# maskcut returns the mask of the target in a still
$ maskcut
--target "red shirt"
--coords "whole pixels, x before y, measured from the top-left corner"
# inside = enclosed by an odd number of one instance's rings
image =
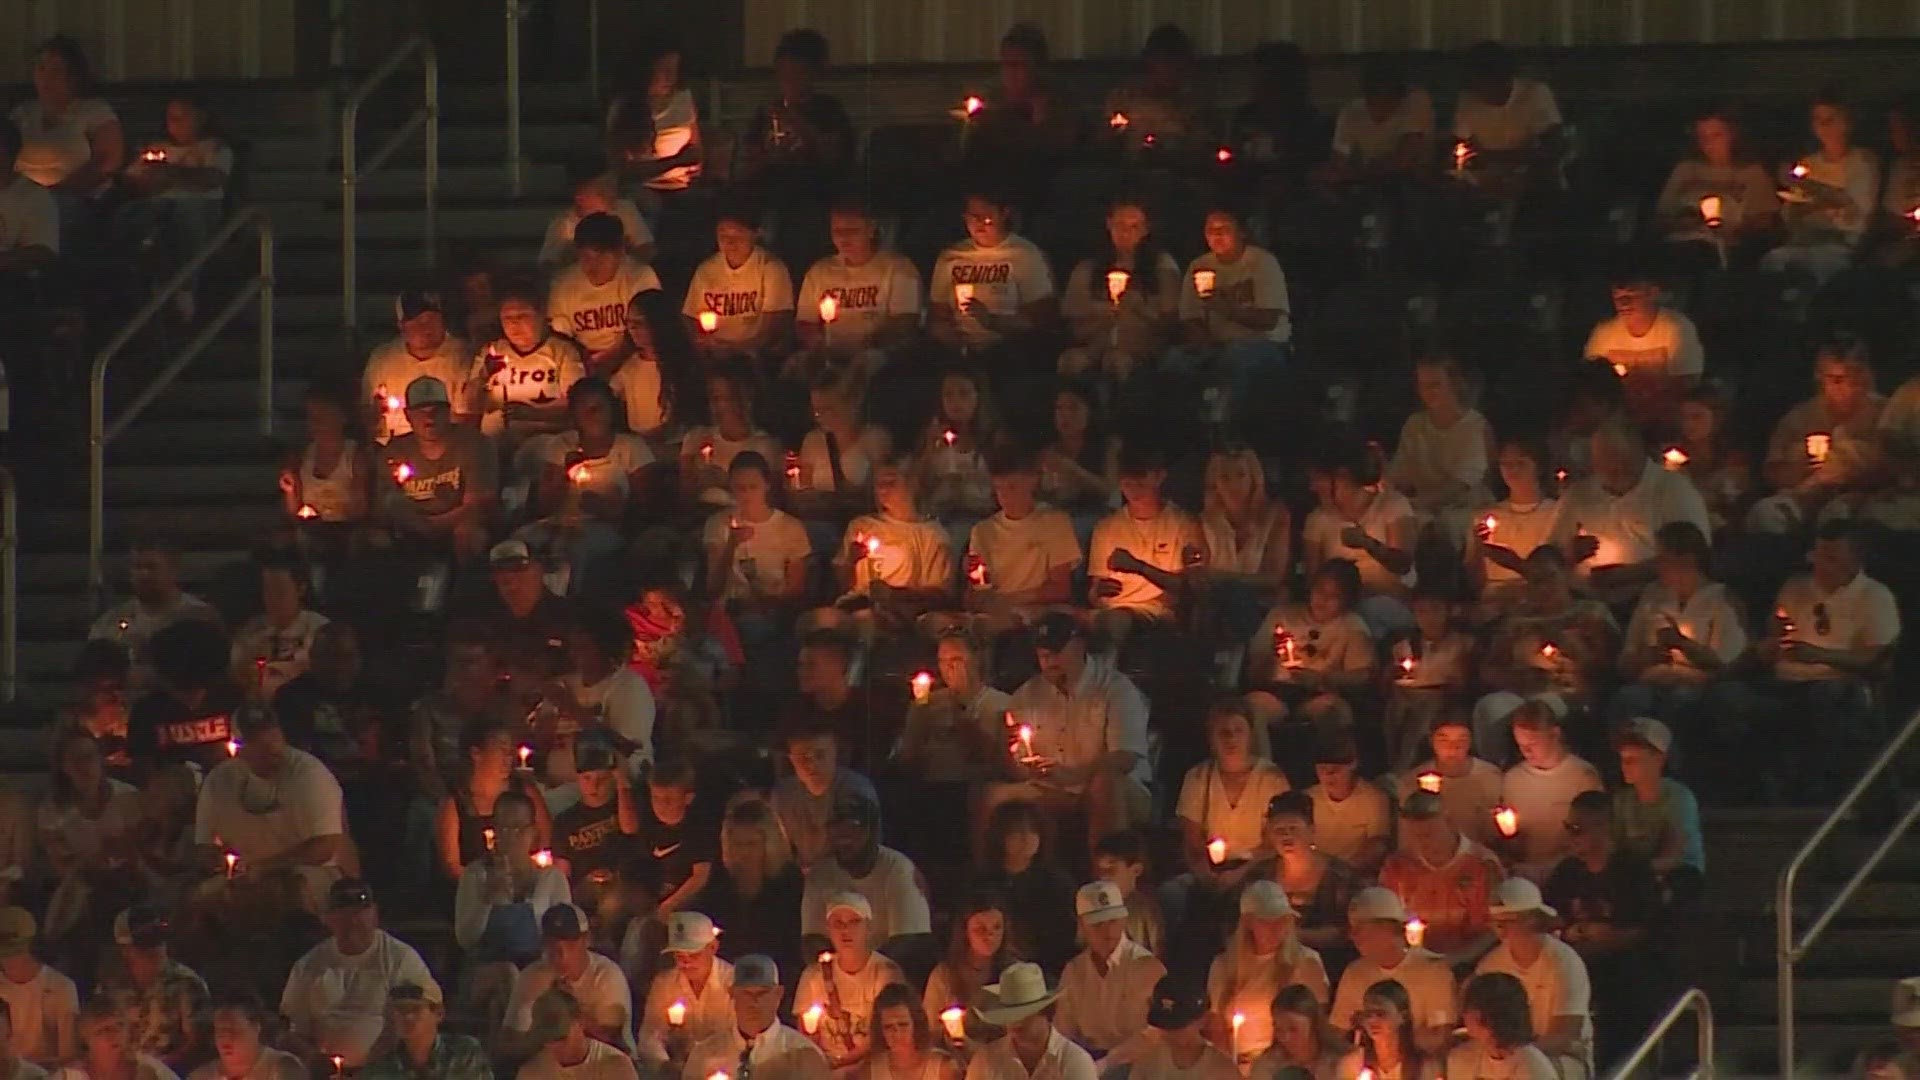
[[[1426,923],[1425,947],[1434,952],[1446,953],[1454,951],[1486,933],[1490,927],[1489,906],[1491,894],[1504,875],[1495,856],[1484,847],[1462,836],[1454,857],[1437,868],[1407,850],[1396,851],[1386,859],[1379,876],[1380,884],[1398,895],[1411,916],[1417,916]]]

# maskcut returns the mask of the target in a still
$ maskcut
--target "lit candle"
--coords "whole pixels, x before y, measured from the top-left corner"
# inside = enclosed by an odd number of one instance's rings
[[[1130,120],[1125,113],[1116,111],[1110,117],[1108,122],[1111,130],[1115,133],[1124,133],[1130,124]]]
[[[1816,464],[1823,464],[1829,457],[1832,445],[1832,439],[1830,435],[1825,433],[1814,433],[1806,436],[1804,442],[1808,457]]]
[[[1793,633],[1796,627],[1794,622],[1786,608],[1776,608],[1775,617],[1780,633],[1784,635]]]
[[[1227,856],[1228,846],[1224,838],[1216,837],[1208,842],[1206,846],[1207,853],[1210,863],[1217,866],[1223,863]]]
[[[869,558],[876,558],[879,553],[881,546],[881,542],[878,537],[869,536],[864,542],[864,547]]]
[[[235,876],[239,857],[236,852],[229,850],[224,855],[226,867],[226,877],[230,880]]]
[[[129,629],[130,625],[129,620],[123,618],[117,621],[118,630],[123,633]]]
[[[687,1011],[687,1007],[684,1001],[676,1000],[669,1005],[666,1010],[666,1015],[669,1025],[673,1027],[679,1027],[685,1023]]]
[[[989,587],[990,575],[985,561],[977,554],[970,554],[968,560],[967,576],[970,583],[976,588],[985,589]]]
[[[144,161],[155,164],[164,163],[167,159],[167,155],[164,149],[158,148],[151,148],[144,152],[142,156]]]
[[[525,769],[529,768],[530,764],[530,760],[533,750],[529,745],[523,744],[519,746],[517,753],[519,760],[520,768]]]
[[[955,446],[958,438],[957,433],[954,429],[948,428],[943,431],[942,439],[946,446],[950,448]]]
[[[414,474],[413,470],[409,464],[405,462],[401,462],[396,464],[393,470],[394,477],[397,483],[405,484]]]
[[[1809,174],[1809,168],[1803,163],[1796,163],[1790,171],[1790,175],[1796,179],[1805,179]]]
[[[954,1005],[942,1011],[940,1017],[946,1033],[950,1039],[956,1042],[962,1042],[965,1038],[964,1021],[965,1011],[960,1005]]]
[[[954,286],[954,293],[957,306],[963,309],[975,299],[975,287],[970,283],[959,283]]]
[[[1614,373],[1617,377],[1624,378],[1628,375],[1629,369],[1625,363],[1616,362],[1611,365]]]
[[[834,960],[835,954],[830,951],[823,951],[817,955],[817,962],[823,967],[830,967]]]
[[[1490,514],[1481,520],[1481,524],[1489,535],[1490,538],[1497,526],[1498,522],[1495,516]]]
[[[1443,785],[1443,776],[1437,771],[1430,770],[1420,773],[1416,778],[1418,787],[1422,790],[1431,793],[1439,793]]]
[[[719,321],[717,313],[711,310],[701,310],[697,316],[697,322],[702,332],[708,334],[714,333],[717,329]]]
[[[983,100],[977,96],[968,95],[962,102],[962,109],[966,118],[970,120],[983,110],[984,106]]]
[[[1356,1080],[1377,1080],[1375,1072],[1369,1067],[1362,1067],[1356,1075]]]
[[[1496,807],[1493,811],[1493,816],[1496,827],[1502,836],[1510,839],[1517,835],[1518,827],[1518,821],[1517,812],[1509,806],[1502,805]]]
[[[699,451],[703,465],[712,465],[714,456],[714,446],[710,441],[702,444]]]
[[[1464,139],[1456,142],[1453,148],[1453,158],[1454,172],[1458,174],[1464,172],[1468,161],[1471,157],[1473,152],[1469,144]]]
[[[1920,207],[1916,207],[1903,215],[1906,219],[1920,226]]]
[[[1425,922],[1415,915],[1409,919],[1405,925],[1406,940],[1410,948],[1419,948],[1423,946],[1426,927]]]
[[[242,744],[236,739],[229,738],[226,743],[226,749],[230,758],[236,757]]]
[[[1240,1051],[1241,1031],[1246,1022],[1246,1014],[1237,1011],[1232,1014],[1230,1023],[1231,1029],[1232,1054],[1237,1059]]]
[[[551,868],[554,860],[552,852],[548,849],[541,849],[534,852],[531,858],[533,863],[542,869]]]
[[[910,681],[913,702],[923,704],[928,701],[934,680],[933,674],[925,671],[921,671],[914,674]]]
[[[838,310],[838,299],[832,294],[822,295],[819,305],[819,313],[823,323],[830,324],[837,320]]]
[[[1687,465],[1690,459],[1684,450],[1678,447],[1673,447],[1666,450],[1662,455],[1663,463],[1668,471],[1680,471]]]
[[[1034,737],[1034,730],[1032,726],[1027,724],[1021,724],[1018,729],[1018,736],[1023,747],[1025,757],[1030,759],[1035,756],[1033,747]]]
[[[1699,203],[1699,210],[1705,225],[1710,229],[1718,229],[1723,223],[1723,200],[1720,196],[1709,195],[1701,199]]]
[[[577,485],[585,484],[589,479],[591,470],[589,464],[585,462],[580,462],[571,467],[567,474],[570,480]]]
[[[266,672],[268,661],[265,656],[259,656],[255,658],[256,672],[256,686],[264,692],[266,679]]]
[[[1410,677],[1416,665],[1416,660],[1412,657],[1406,657],[1401,659],[1399,665],[1403,673],[1403,677]]]
[[[302,504],[296,512],[296,517],[305,520],[310,520],[319,516],[318,512],[311,504]]]
[[[1557,484],[1563,487],[1567,483],[1569,476],[1568,470],[1563,468],[1556,471],[1556,480]]]
[[[707,1080],[731,1080],[730,1075],[726,1070],[717,1070],[707,1076]]]
[[[800,480],[801,472],[798,452],[789,450],[785,455],[785,472],[790,486],[796,488],[800,486]]]
[[[495,850],[497,834],[496,829],[491,826],[483,827],[483,841],[485,850],[491,852]]]
[[[1553,643],[1549,642],[1542,645],[1540,652],[1541,656],[1550,660],[1559,655],[1560,650]]]
[[[332,1065],[334,1075],[339,1076],[344,1074],[344,1060],[343,1056],[335,1054],[330,1056],[330,1061]]]
[[[1201,269],[1194,271],[1193,278],[1196,294],[1202,299],[1212,298],[1217,280],[1217,274],[1214,270]]]
[[[803,1031],[810,1036],[817,1034],[824,1014],[824,1007],[816,1003],[809,1006],[802,1014]]]
[[[1217,149],[1215,156],[1217,161],[1223,165],[1230,164],[1234,156],[1233,152],[1229,147],[1223,146]]]

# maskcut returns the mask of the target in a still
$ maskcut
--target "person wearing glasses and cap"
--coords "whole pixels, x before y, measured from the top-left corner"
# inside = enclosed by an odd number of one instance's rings
[[[339,860],[347,848],[343,794],[338,781],[317,757],[289,745],[276,713],[262,705],[238,709],[234,721],[239,745],[228,750],[235,755],[209,771],[199,792],[192,835],[210,875],[201,886],[201,900],[223,900],[229,904],[255,903],[282,915],[289,909],[317,913],[323,910],[326,890],[340,875]]]
[[[636,1057],[656,1074],[670,1074],[676,1063],[685,1063],[692,1048],[708,1038],[728,1032],[736,1025],[732,991],[735,966],[716,957],[721,931],[708,916],[696,911],[678,911],[667,917],[667,942],[662,952],[672,958],[672,967],[656,974],[646,994],[637,1041]]]
[[[1061,975],[1055,1026],[1062,1034],[1095,1055],[1105,1056],[1143,1031],[1159,985],[1167,973],[1166,966],[1145,947],[1131,940],[1126,933],[1128,907],[1119,887],[1105,880],[1083,885],[1076,894],[1075,905],[1085,950],[1068,962]]]
[[[305,1050],[309,1065],[324,1068],[331,1058],[339,1058],[345,1068],[357,1068],[365,1063],[385,1029],[388,999],[393,988],[404,983],[439,987],[417,951],[381,928],[379,909],[367,884],[359,878],[340,878],[328,891],[324,920],[331,934],[293,965],[282,994],[279,1012],[288,1019],[291,1037]]]
[[[493,1080],[493,1065],[478,1040],[470,1036],[441,1030],[445,1009],[440,988],[434,984],[402,983],[391,988],[388,995],[387,1014],[391,1044],[386,1053],[368,1063],[360,1073],[360,1080]]]
[[[1587,966],[1577,951],[1550,932],[1559,913],[1545,902],[1538,887],[1526,878],[1514,877],[1503,882],[1496,891],[1489,911],[1499,944],[1476,965],[1476,977],[1491,974],[1508,975],[1522,983],[1538,1048],[1551,1059],[1563,1080],[1582,1080],[1593,1075],[1592,988]]]
[[[487,517],[498,495],[495,449],[468,425],[454,425],[449,385],[438,377],[423,374],[404,386],[404,417],[411,430],[390,440],[383,455],[382,478],[378,478],[380,515],[393,530],[426,546],[445,545],[460,559],[474,559],[485,549]]]
[[[170,957],[168,945],[172,927],[161,908],[147,901],[122,910],[113,921],[113,936],[122,962],[101,981],[99,992],[118,995],[132,1023],[131,1034],[135,1047],[156,1057],[178,1072],[204,1055],[210,991],[200,974]]]
[[[824,1055],[810,1038],[778,1020],[783,989],[778,968],[770,958],[756,953],[741,957],[734,966],[731,994],[735,1021],[723,1031],[697,1042],[679,1073],[681,1080],[710,1080],[717,1075],[740,1080],[828,1080],[831,1070]]]
[[[1146,1016],[1147,1028],[1122,1043],[1100,1062],[1101,1074],[1113,1080],[1238,1080],[1240,1074],[1231,1057],[1208,1041],[1204,1029],[1210,1010],[1205,987],[1184,976],[1162,975],[1153,988]]]
[[[592,1035],[585,1005],[563,989],[555,987],[543,991],[530,1007],[530,1038],[540,1049],[517,1071],[518,1080],[637,1080],[637,1070],[628,1055]]]
[[[998,983],[982,988],[991,1003],[974,1009],[981,1021],[1007,1033],[978,1052],[969,1061],[965,1080],[1096,1080],[1096,1068],[1091,1055],[1060,1032],[1053,1023],[1059,994],[1047,987],[1044,973],[1038,965],[1024,962],[1010,965],[1002,974]]]
[[[437,290],[414,287],[403,290],[394,301],[398,336],[374,348],[368,359],[361,378],[361,402],[366,428],[380,445],[414,430],[399,395],[419,377],[432,377],[448,388],[464,384],[471,354],[466,342],[448,332],[442,298]]]
[[[579,1003],[588,1035],[630,1053],[633,1045],[631,990],[624,972],[612,959],[590,950],[590,924],[584,911],[569,902],[548,908],[540,922],[544,943],[544,956],[521,971],[513,984],[496,1052],[510,1058],[524,1055],[538,1048],[543,1040],[536,1035],[535,1001],[555,988]]]

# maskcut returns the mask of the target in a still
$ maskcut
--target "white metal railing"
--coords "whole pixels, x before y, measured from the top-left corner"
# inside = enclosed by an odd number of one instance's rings
[[[1869,786],[1883,774],[1920,729],[1920,712],[1915,712],[1788,863],[1779,876],[1775,897],[1779,1060],[1780,1076],[1792,1078],[1795,1065],[1794,969],[1856,892],[1920,817],[1920,800],[1914,800],[1867,858],[1829,900],[1810,926],[1796,937],[1793,908],[1798,875],[1808,860],[1839,824],[1848,817]]]
[[[18,496],[16,483],[12,471],[0,465],[0,702],[11,703],[16,699],[18,684],[17,647],[18,603],[17,554],[18,548],[17,505]]]
[[[417,131],[424,131],[424,249],[427,266],[436,262],[439,149],[439,69],[436,49],[427,37],[417,34],[398,46],[379,67],[365,78],[344,103],[341,116],[342,248],[342,320],[350,335],[357,331],[358,276],[357,271],[357,204],[359,184],[376,171]],[[357,142],[358,112],[369,96],[417,52],[421,55],[424,78],[424,103],[372,154],[363,169],[358,163]]]
[[[89,513],[88,582],[96,608],[104,598],[104,464],[107,445],[124,432],[253,299],[258,298],[259,342],[258,402],[261,434],[269,437],[273,431],[274,359],[274,234],[271,221],[263,210],[253,206],[230,216],[207,244],[178,270],[93,358],[90,377],[89,418]],[[251,280],[200,329],[142,390],[110,426],[105,419],[106,380],[111,360],[182,290],[190,286],[203,265],[245,227],[254,229],[259,243],[259,270]]]
[[[505,0],[505,76],[507,139],[506,168],[511,196],[520,197],[524,187],[522,146],[520,24],[527,10],[524,0]]]
[[[1607,1074],[1609,1080],[1627,1080],[1656,1054],[1665,1037],[1680,1020],[1690,1014],[1696,1016],[1696,1065],[1688,1080],[1711,1080],[1714,1075],[1714,1019],[1710,1000],[1701,989],[1694,987],[1687,990],[1671,1004],[1664,1015],[1648,1032],[1634,1050]]]

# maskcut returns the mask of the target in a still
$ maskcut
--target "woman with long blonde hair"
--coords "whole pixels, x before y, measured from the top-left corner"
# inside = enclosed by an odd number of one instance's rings
[[[1301,943],[1296,932],[1297,914],[1279,884],[1265,879],[1252,881],[1240,895],[1238,923],[1223,952],[1213,960],[1208,976],[1208,997],[1215,1009],[1214,1043],[1232,1047],[1237,1063],[1243,1070],[1273,1042],[1273,1027],[1269,1005],[1281,990],[1295,984],[1305,986],[1320,1003],[1328,1001],[1329,979],[1319,953]]]
[[[720,940],[720,957],[730,960],[757,953],[771,957],[786,970],[798,962],[800,951],[799,908],[804,885],[789,843],[768,803],[758,793],[737,794],[727,808],[720,832],[720,860],[700,898],[698,908],[726,930]]]
[[[1263,611],[1286,590],[1292,565],[1292,521],[1287,504],[1269,495],[1263,463],[1250,448],[1217,449],[1207,460],[1203,480],[1203,504],[1200,519],[1203,540],[1198,577],[1228,634],[1236,639],[1251,631]]]

